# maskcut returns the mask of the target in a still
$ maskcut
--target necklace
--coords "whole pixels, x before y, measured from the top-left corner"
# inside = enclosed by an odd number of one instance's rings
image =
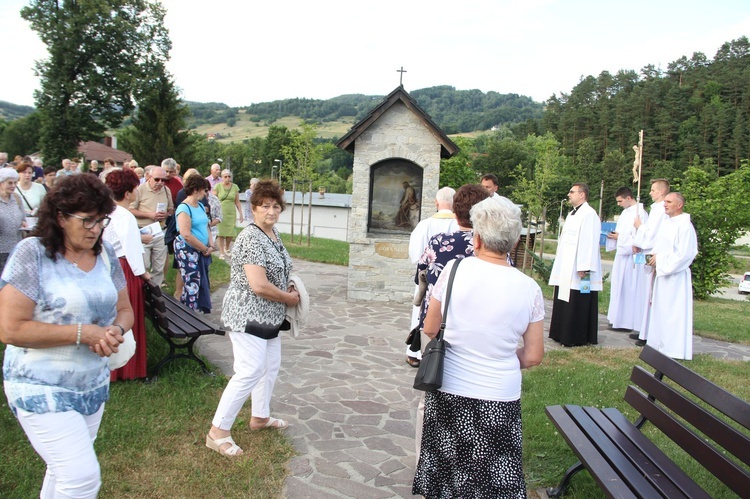
[[[84,251],[80,253],[71,261],[68,256],[67,251],[66,252],[65,256],[66,260],[70,262],[74,267],[78,268],[78,263],[81,258],[86,255],[87,251],[85,249]],[[72,250],[69,251],[72,253]]]

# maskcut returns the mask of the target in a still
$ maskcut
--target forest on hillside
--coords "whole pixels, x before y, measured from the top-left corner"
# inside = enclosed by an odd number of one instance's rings
[[[457,90],[451,86],[437,86],[409,92],[418,104],[446,133],[450,134],[489,130],[494,127],[542,118],[542,103],[534,102],[531,98],[514,94],[502,94],[492,91],[485,93],[479,90]],[[324,100],[296,98],[253,104],[244,108],[254,121],[271,124],[285,116],[297,116],[309,123],[321,123],[354,117],[355,121],[364,118],[371,109],[381,101],[384,96],[371,96],[360,94],[350,94]],[[187,102],[193,116],[192,125],[224,123],[235,117],[239,108],[232,108],[220,103],[201,103]]]

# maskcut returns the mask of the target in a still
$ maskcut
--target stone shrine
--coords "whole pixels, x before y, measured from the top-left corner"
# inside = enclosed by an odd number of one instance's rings
[[[408,242],[411,231],[420,220],[435,214],[434,199],[439,186],[440,160],[454,155],[459,150],[400,85],[338,141],[337,146],[354,154],[353,173],[353,188],[348,230],[348,240],[350,247],[347,295],[349,299],[375,301],[409,301],[413,298],[415,266],[408,258]]]

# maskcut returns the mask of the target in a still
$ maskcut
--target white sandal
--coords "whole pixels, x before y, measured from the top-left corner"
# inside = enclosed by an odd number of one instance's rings
[[[268,428],[273,428],[283,430],[289,427],[289,424],[285,420],[272,417],[269,417],[269,419],[264,425],[257,427],[250,426],[251,431],[256,431]]]
[[[230,436],[218,439],[212,439],[208,434],[206,437],[206,447],[226,457],[239,457],[242,450],[233,440],[234,439]],[[228,448],[224,449],[220,447],[228,442],[232,445]]]

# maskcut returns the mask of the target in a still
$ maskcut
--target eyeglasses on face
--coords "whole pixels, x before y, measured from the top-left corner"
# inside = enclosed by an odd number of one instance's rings
[[[156,182],[165,182],[165,180],[167,179],[163,178],[152,177],[152,180]]]
[[[66,216],[76,218],[82,221],[82,224],[85,229],[93,229],[96,225],[100,225],[102,228],[106,228],[109,224],[111,220],[109,216],[105,216],[100,218],[88,217],[84,217],[74,214],[66,213]]]

